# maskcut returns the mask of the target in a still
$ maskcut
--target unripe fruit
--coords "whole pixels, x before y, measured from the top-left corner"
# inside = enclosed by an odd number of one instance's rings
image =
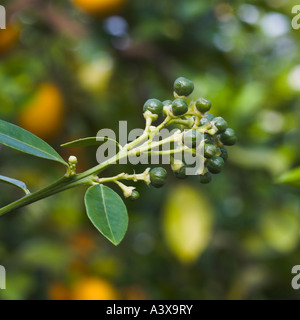
[[[214,145],[214,136],[211,135],[207,133],[204,134],[205,143]]]
[[[234,130],[230,128],[227,128],[224,133],[221,134],[220,137],[221,142],[225,145],[231,146],[235,144],[237,139],[236,135]]]
[[[149,111],[154,114],[160,114],[162,112],[163,108],[163,103],[157,99],[150,99],[146,101],[143,107],[143,110],[144,112],[148,110]]]
[[[220,173],[222,168],[224,164],[224,161],[222,157],[218,156],[215,156],[213,157],[207,161],[207,167],[210,172],[215,174]]]
[[[200,127],[208,123],[209,122],[211,121],[205,117],[203,117],[200,119],[199,126]]]
[[[188,106],[185,100],[180,98],[179,99],[175,99],[172,104],[172,112],[174,116],[180,116],[184,114],[188,111]]]
[[[130,198],[130,199],[134,201],[135,200],[139,199],[140,195],[138,191],[134,190],[133,190],[131,195]]]
[[[228,157],[228,153],[226,149],[224,148],[220,148],[220,153],[221,151],[220,157],[222,157],[225,163],[227,161]]]
[[[198,111],[202,113],[204,113],[210,110],[211,106],[211,102],[209,100],[202,98],[198,98],[200,99],[197,99],[195,104]]]
[[[185,131],[183,135],[183,141],[184,145],[185,145],[190,148],[196,148],[201,142],[203,137],[201,133],[196,130],[192,129],[191,130]]]
[[[217,117],[213,119],[213,122],[215,126],[218,130],[218,133],[222,133],[223,132],[227,129],[228,125],[226,121],[221,117]]]
[[[168,106],[172,105],[172,101],[170,100],[166,100],[162,102],[163,106]]]
[[[208,158],[212,158],[216,153],[217,151],[217,149],[214,145],[210,144],[205,144],[204,149],[204,154],[205,158],[210,159]]]
[[[211,174],[208,172],[204,173],[206,174],[200,175],[200,181],[202,184],[206,184],[210,182],[211,182],[212,178]]]
[[[206,118],[210,121],[211,121],[215,118],[213,114],[212,116],[212,114],[207,112],[206,114],[205,112],[205,118]]]
[[[187,79],[183,77],[179,77],[181,78],[176,79],[174,83],[174,92],[179,96],[188,96],[192,93],[194,89],[194,85],[192,81]]]
[[[156,168],[151,169],[150,173],[150,177],[151,185],[152,185],[157,188],[158,188],[162,187],[165,183],[167,178],[167,172],[164,168],[158,167]]]
[[[176,178],[181,179],[185,179],[187,177],[186,174],[186,167],[185,166],[181,167],[178,171],[174,171],[174,174]]]

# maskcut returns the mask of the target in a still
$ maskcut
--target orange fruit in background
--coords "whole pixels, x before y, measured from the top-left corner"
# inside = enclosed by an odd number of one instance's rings
[[[73,287],[71,291],[71,300],[116,300],[119,298],[116,290],[108,281],[95,277],[89,277],[87,278],[83,278],[76,283]]]
[[[82,232],[77,234],[71,239],[71,244],[73,248],[74,246],[75,251],[82,256],[85,256],[89,254],[92,250],[96,248],[96,246],[93,238],[87,233]]]
[[[97,14],[104,15],[111,14],[116,12],[121,8],[122,8],[125,3],[125,0],[72,0],[75,5],[79,8],[89,13],[93,14]]]
[[[125,300],[148,300],[149,298],[143,288],[137,285],[132,285],[128,287],[127,287],[125,291]]]
[[[51,285],[48,291],[48,295],[50,300],[69,300],[69,293],[68,288],[67,288],[63,285],[59,283],[55,283]]]
[[[36,92],[32,98],[25,104],[19,115],[19,123],[21,127],[36,135],[42,139],[47,140],[52,139],[58,135],[62,129],[64,118],[64,104],[62,94],[55,84],[51,83],[41,83]]]
[[[0,53],[3,53],[8,51],[13,48],[16,43],[18,42],[20,29],[17,25],[6,24],[6,29],[0,29]]]

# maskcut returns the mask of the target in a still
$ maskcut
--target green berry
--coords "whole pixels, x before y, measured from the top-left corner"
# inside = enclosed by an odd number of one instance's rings
[[[212,116],[212,114],[207,112],[206,114],[205,112],[205,118],[206,118],[210,121],[211,121],[215,118],[213,114]]]
[[[200,119],[199,126],[200,127],[208,123],[209,121],[210,123],[209,119],[205,118],[207,117],[203,117]]]
[[[180,98],[179,99],[175,99],[172,104],[172,111],[175,116],[180,116],[184,114],[188,111],[188,106],[185,100]]]
[[[151,185],[152,185],[157,188],[158,188],[162,187],[165,183],[167,178],[167,172],[164,168],[158,167],[156,168],[151,169],[150,173],[150,177]]]
[[[227,128],[220,136],[220,138],[221,142],[225,145],[231,146],[235,144],[237,139],[236,135],[234,130],[230,128]]]
[[[196,103],[196,107],[199,112],[204,113],[210,110],[211,106],[211,102],[208,100],[203,98],[199,98],[198,100],[197,98],[195,105]]]
[[[143,110],[144,112],[148,110],[152,113],[155,114],[160,114],[162,112],[163,108],[163,103],[157,99],[150,99],[146,101],[143,107]]]
[[[218,130],[218,133],[222,133],[227,129],[228,125],[226,121],[221,117],[215,117],[213,121],[215,126]]]
[[[212,144],[214,144],[214,140],[216,140],[213,138],[215,137],[207,133],[204,134],[205,143]]]
[[[162,102],[163,106],[168,106],[172,105],[172,101],[170,100],[166,100]]]
[[[220,157],[222,157],[225,163],[227,161],[228,157],[228,153],[226,149],[224,148],[220,148],[220,153],[221,151]]]
[[[200,181],[202,184],[206,184],[210,182],[211,182],[212,178],[211,174],[208,172],[204,173],[206,174],[200,175]]]
[[[204,149],[204,154],[205,158],[210,159],[208,158],[212,158],[216,153],[217,151],[217,149],[214,145],[210,144],[205,144]]]
[[[192,148],[196,148],[201,142],[203,138],[201,133],[196,130],[192,129],[191,130],[185,131],[183,135],[183,142],[187,147]]]
[[[130,198],[130,199],[134,201],[135,200],[139,199],[140,195],[138,191],[134,190],[133,190],[131,195]]]
[[[181,78],[176,79],[174,83],[174,92],[179,96],[188,96],[192,93],[194,89],[194,85],[192,81],[187,79],[183,77],[179,77]]]
[[[218,156],[215,156],[213,157],[207,161],[207,167],[210,172],[215,174],[220,173],[222,168],[224,164],[224,161],[222,157]]]
[[[187,167],[183,166],[177,171],[174,171],[174,174],[176,178],[181,179],[185,179],[187,177],[186,174],[186,168]]]

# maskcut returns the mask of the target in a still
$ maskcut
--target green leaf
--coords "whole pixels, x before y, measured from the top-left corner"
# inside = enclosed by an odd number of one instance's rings
[[[27,187],[24,182],[14,179],[0,175],[0,181],[13,185],[22,189],[25,193],[25,194],[29,194],[30,192],[27,188]]]
[[[103,185],[96,185],[89,188],[86,193],[85,198],[85,204],[88,216],[91,221],[98,230],[109,240],[115,245],[118,245],[122,240],[127,230],[128,224],[128,216],[126,207],[123,201],[118,194],[111,189]]]
[[[77,147],[94,146],[98,145],[101,143],[107,141],[111,141],[115,143],[120,149],[120,145],[116,140],[108,138],[109,137],[86,137],[88,138],[84,138],[72,141],[61,145],[63,147]],[[101,139],[103,140],[100,140]]]
[[[47,159],[61,163],[68,167],[68,165],[53,148],[44,141],[26,130],[15,125],[2,120],[0,120],[0,143],[17,150],[26,153],[39,157]]]
[[[276,181],[277,183],[288,184],[300,188],[300,168],[295,168],[297,169],[294,169],[285,173],[279,177]]]

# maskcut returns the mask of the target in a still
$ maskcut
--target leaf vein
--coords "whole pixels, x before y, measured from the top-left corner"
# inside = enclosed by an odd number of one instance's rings
[[[107,214],[107,210],[106,206],[104,193],[103,190],[103,185],[100,185],[101,195],[103,199],[103,204],[104,210],[108,224],[110,230],[112,235],[112,237],[114,241],[115,243],[116,241],[116,240],[111,227],[109,219]]]

